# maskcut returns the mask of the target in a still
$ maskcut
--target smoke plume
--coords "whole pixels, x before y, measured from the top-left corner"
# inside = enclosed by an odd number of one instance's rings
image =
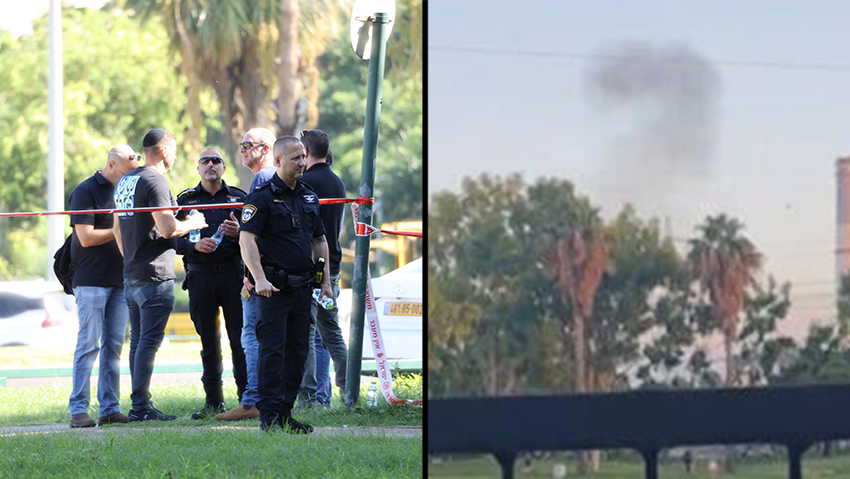
[[[602,167],[602,186],[605,196],[620,202],[628,201],[648,208],[654,213],[676,216],[686,211],[669,211],[669,207],[681,200],[684,192],[693,193],[693,188],[706,183],[704,179],[711,174],[717,146],[717,119],[721,80],[717,69],[687,45],[657,45],[649,43],[629,43],[599,54],[601,61],[593,63],[587,81],[590,99],[602,114],[600,128],[605,146]]]

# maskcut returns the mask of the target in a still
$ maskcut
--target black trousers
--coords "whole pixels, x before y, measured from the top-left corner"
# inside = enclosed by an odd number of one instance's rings
[[[271,423],[276,415],[285,416],[290,415],[299,390],[308,353],[309,332],[311,320],[311,287],[302,287],[298,289],[273,293],[271,299],[257,295],[258,305],[258,314],[256,331],[259,344],[259,354],[258,403],[261,421]]]
[[[230,344],[233,367],[233,375],[240,395],[245,390],[247,383],[246,361],[241,339],[243,320],[240,293],[242,286],[242,281],[237,269],[220,273],[211,273],[192,271],[187,273],[186,283],[189,294],[189,303],[190,315],[196,330],[200,337],[202,346],[201,356],[203,368],[202,382],[204,383],[208,401],[217,402],[224,401],[219,397],[209,397],[221,394],[223,366],[222,362],[219,306],[223,310],[226,329]]]

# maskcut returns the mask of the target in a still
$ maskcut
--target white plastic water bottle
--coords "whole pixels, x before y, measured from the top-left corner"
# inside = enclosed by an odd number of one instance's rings
[[[329,297],[325,296],[320,299],[321,294],[321,290],[314,288],[313,291],[313,297],[318,303],[322,307],[327,310],[334,310],[335,306],[332,299]]]
[[[223,239],[224,235],[223,226],[223,222],[218,228],[216,232],[211,238],[212,240],[216,242],[216,249],[221,243]]]
[[[201,238],[200,234],[200,230],[191,230],[189,236],[189,241],[192,243],[197,243],[199,242]],[[188,213],[188,217],[198,213],[198,210],[194,209]]]
[[[377,397],[378,389],[375,381],[372,381],[370,385],[367,390],[366,406],[372,408],[377,407]]]

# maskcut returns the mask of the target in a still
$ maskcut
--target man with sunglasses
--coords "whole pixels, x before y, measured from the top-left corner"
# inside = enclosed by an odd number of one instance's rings
[[[79,329],[73,363],[73,383],[69,403],[71,428],[92,427],[97,424],[87,413],[91,397],[90,378],[93,365],[100,352],[100,363],[97,392],[99,405],[98,424],[127,423],[129,418],[121,412],[119,401],[120,355],[124,341],[129,312],[124,294],[123,261],[113,233],[113,214],[78,214],[71,215],[70,222],[73,229],[71,244],[72,262],[76,267],[72,285],[78,309]],[[140,157],[128,145],[117,145],[109,151],[106,166],[78,185],[70,195],[69,208],[74,211],[108,209],[113,208],[113,188],[123,175],[137,167]]]
[[[242,333],[242,307],[239,293],[242,286],[241,260],[238,239],[239,226],[235,216],[241,209],[203,209],[208,226],[200,231],[202,239],[196,243],[189,242],[188,236],[176,239],[176,252],[182,255],[186,274],[182,289],[188,290],[190,315],[201,341],[201,356],[203,367],[202,381],[206,397],[205,404],[200,411],[191,415],[191,419],[201,419],[225,412],[222,383],[223,366],[222,362],[219,306],[222,310],[232,353],[233,373],[240,402],[246,388],[247,380],[245,356],[240,338]],[[185,190],[178,195],[177,202],[179,206],[236,203],[242,203],[247,193],[234,186],[227,185],[222,178],[226,166],[221,152],[214,148],[207,148],[201,155],[197,168],[201,180],[197,186]],[[224,236],[220,244],[211,239],[221,225]],[[186,209],[177,214],[180,219],[186,216]]]
[[[258,370],[259,344],[256,333],[257,313],[257,301],[252,293],[253,286],[246,277],[242,279],[246,292],[241,300],[242,304],[243,323],[241,341],[245,353],[247,372],[247,384],[245,392],[241,396],[240,405],[232,410],[217,415],[216,419],[227,421],[241,420],[259,417],[258,402]],[[275,175],[274,159],[272,149],[277,137],[269,130],[264,128],[254,128],[247,132],[239,146],[242,157],[242,165],[250,169],[255,175],[250,187],[249,192],[266,183]]]

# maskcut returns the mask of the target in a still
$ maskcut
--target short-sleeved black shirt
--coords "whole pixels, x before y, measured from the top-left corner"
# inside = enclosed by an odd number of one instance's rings
[[[174,263],[175,252],[174,240],[164,238],[156,228],[154,219],[151,212],[118,213],[124,255],[124,278],[131,279],[153,281],[175,280]],[[142,166],[133,170],[119,180],[114,192],[114,201],[116,209],[171,206],[176,206],[176,201],[166,178],[152,167]]]
[[[253,233],[258,236],[257,242],[263,265],[271,266],[295,274],[305,273],[313,264],[312,239],[325,235],[319,212],[319,199],[315,193],[299,181],[294,189],[289,188],[278,175],[274,175],[270,181],[247,196],[240,219],[241,223],[241,230]],[[293,215],[299,219],[292,221]],[[300,222],[300,227],[294,225]]]
[[[98,246],[82,247],[75,229],[72,234],[71,253],[72,262],[76,265],[72,286],[123,287],[123,261],[115,239]],[[113,185],[98,171],[92,176],[80,183],[73,191],[69,199],[69,208],[74,211],[85,210],[110,209],[113,207]],[[91,225],[96,229],[113,229],[113,214],[80,214],[70,215],[70,225]]]
[[[344,204],[325,204],[320,207],[321,217],[326,234],[329,251],[329,271],[332,276],[340,273],[341,249],[339,242],[339,234],[344,216]],[[313,165],[305,172],[300,180],[312,188],[318,195],[320,199],[344,198],[346,194],[344,183],[331,169],[329,164],[321,162]]]
[[[193,263],[211,264],[238,261],[240,254],[238,239],[225,235],[220,245],[211,253],[202,253],[195,251],[194,244],[189,241],[187,236],[175,239],[177,254],[184,255],[186,261]],[[213,195],[206,191],[199,182],[196,187],[184,190],[177,197],[177,202],[179,206],[230,203],[242,203],[247,195],[244,191],[236,187],[228,185],[222,181],[222,187]],[[202,209],[208,226],[201,230],[201,237],[204,238],[213,236],[221,223],[230,218],[231,210],[238,218],[240,214],[239,208],[229,209]],[[182,221],[190,210],[183,210],[178,213],[177,218]]]

